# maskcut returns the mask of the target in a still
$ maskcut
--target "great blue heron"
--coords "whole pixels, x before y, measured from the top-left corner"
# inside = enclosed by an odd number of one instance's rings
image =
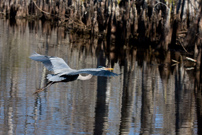
[[[48,73],[47,78],[49,81],[47,84],[47,85],[40,89],[35,92],[36,93],[43,91],[46,88],[52,84],[58,82],[67,82],[77,80],[77,79],[82,80],[86,80],[91,79],[92,76],[103,76],[107,77],[112,76],[118,76],[118,74],[109,71],[114,69],[112,68],[108,68],[99,66],[98,68],[89,68],[77,70],[73,69],[71,69],[63,59],[58,57],[49,56],[41,55],[37,53],[33,53],[29,58],[33,60],[42,62],[44,65],[49,71],[53,71],[54,74],[49,74]],[[90,75],[84,76],[80,75],[83,73],[88,74]]]

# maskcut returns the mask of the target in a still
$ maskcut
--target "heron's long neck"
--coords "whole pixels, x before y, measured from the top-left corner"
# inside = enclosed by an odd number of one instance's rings
[[[86,76],[83,76],[79,74],[78,78],[76,79],[83,80],[87,80],[91,79],[93,75],[90,74]]]

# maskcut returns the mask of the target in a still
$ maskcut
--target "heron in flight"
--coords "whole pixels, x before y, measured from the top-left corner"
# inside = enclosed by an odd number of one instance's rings
[[[114,69],[112,68],[108,68],[100,66],[97,68],[89,68],[77,70],[70,68],[67,64],[63,59],[58,57],[41,55],[37,53],[33,53],[29,58],[36,61],[42,62],[44,65],[49,71],[53,71],[54,74],[49,74],[48,73],[47,78],[49,81],[44,87],[36,91],[35,93],[41,92],[42,91],[49,86],[54,83],[61,82],[67,82],[77,80],[87,80],[91,79],[93,75],[96,76],[103,76],[107,77],[114,76],[118,76],[118,74],[109,71]],[[87,74],[89,75],[84,76],[80,75],[83,73]]]

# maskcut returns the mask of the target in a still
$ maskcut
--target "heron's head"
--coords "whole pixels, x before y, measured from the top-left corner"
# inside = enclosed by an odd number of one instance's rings
[[[103,70],[108,70],[109,71],[114,69],[112,68],[108,68],[101,66],[99,66],[97,67]]]

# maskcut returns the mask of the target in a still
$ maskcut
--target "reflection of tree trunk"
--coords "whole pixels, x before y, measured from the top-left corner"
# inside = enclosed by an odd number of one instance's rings
[[[44,66],[43,69],[41,79],[40,88],[43,88],[46,84],[45,85],[46,81],[46,68]]]
[[[41,79],[40,88],[44,88],[42,87],[46,86],[47,82],[46,75],[47,70],[46,67],[43,66],[43,69]],[[46,38],[45,49],[45,55],[49,56],[48,55],[49,45],[49,41],[48,34],[46,34]],[[57,39],[58,39],[58,38],[57,37]]]
[[[178,131],[180,128],[180,100],[181,96],[184,96],[182,95],[181,94],[182,89],[181,86],[182,88],[181,83],[181,78],[182,80],[181,75],[179,69],[175,76],[175,95],[176,109],[176,121],[175,125],[176,129],[175,132],[179,132]]]
[[[13,109],[12,105],[8,107],[8,135],[13,135],[13,131],[14,133],[13,128],[14,128],[13,125]],[[11,97],[11,99],[12,99],[12,98]]]
[[[164,118],[165,124],[163,126],[165,130],[165,131],[169,131],[169,134],[175,134],[175,120],[176,116],[175,111],[176,113],[175,108],[176,108],[175,97],[175,76],[171,74],[166,74],[167,76],[162,79],[162,83],[164,88],[163,87],[164,91],[165,107],[164,111],[165,115],[164,113]],[[168,134],[165,132],[164,132],[164,133]]]
[[[132,111],[134,100],[134,92],[135,92],[133,88],[132,87],[132,75],[133,75],[131,71],[131,67],[128,72],[127,69],[128,71],[128,65],[127,67],[128,63],[126,62],[125,61],[124,72],[123,89],[122,100],[121,117],[120,129],[120,133],[118,134],[125,134],[129,133],[131,125],[132,119]]]
[[[36,132],[37,130],[37,124],[38,120],[37,122],[38,116],[39,115],[43,114],[42,113],[42,105],[40,96],[37,96],[35,99],[33,110],[34,118],[33,116],[34,124],[34,128]]]
[[[97,85],[98,83],[97,90],[97,99],[95,113],[95,123],[94,134],[97,135],[101,134],[105,134],[104,127],[105,129],[106,124],[108,109],[106,101],[106,92],[107,78],[99,77],[98,76],[98,81]],[[102,66],[100,65],[104,66],[105,64],[106,59],[103,55],[103,52],[100,52],[98,58],[97,62],[97,66]],[[99,47],[101,46],[100,44]]]
[[[193,93],[194,92],[193,81],[192,77],[188,77],[187,73],[184,68],[185,67],[179,66],[178,71],[175,77],[175,94],[176,112],[176,128],[175,132],[179,133],[180,134],[185,133],[190,134],[193,132],[193,128],[195,117],[195,106],[193,102],[194,98]]]
[[[195,94],[196,104],[197,114],[198,130],[198,135],[201,135],[202,133],[202,95],[201,91],[202,89],[201,85],[202,81],[202,74],[201,76],[202,70],[202,64],[201,66],[202,60],[202,51],[200,48],[200,54],[199,52],[200,58],[198,60],[200,61],[200,65],[197,65],[196,77],[195,82]]]
[[[202,106],[201,108],[202,104],[202,95],[201,90],[199,87],[198,91],[195,96],[196,101],[197,113],[197,119],[198,131],[198,135],[201,135],[202,133]]]
[[[143,67],[143,69],[142,86],[143,84],[142,89],[142,103],[141,120],[141,126],[142,134],[147,134],[147,132],[149,132],[152,126],[152,117],[153,113],[151,109],[153,108],[152,88],[151,75],[151,70],[149,66],[148,67],[146,63],[144,63]]]
[[[8,107],[5,108],[8,108],[8,134],[11,135],[13,134],[15,129],[14,130],[13,121],[14,121],[16,117],[13,117],[13,115],[15,115],[13,111],[13,105],[15,104],[17,107],[17,102],[13,103],[12,101],[15,96],[16,98],[17,90],[18,76],[18,72],[15,68],[15,63],[12,63],[11,66],[13,70],[12,70],[13,72],[11,74],[11,82],[10,95],[9,102],[8,100],[9,104]],[[5,117],[7,115],[6,113]],[[12,60],[12,57],[11,58]]]

